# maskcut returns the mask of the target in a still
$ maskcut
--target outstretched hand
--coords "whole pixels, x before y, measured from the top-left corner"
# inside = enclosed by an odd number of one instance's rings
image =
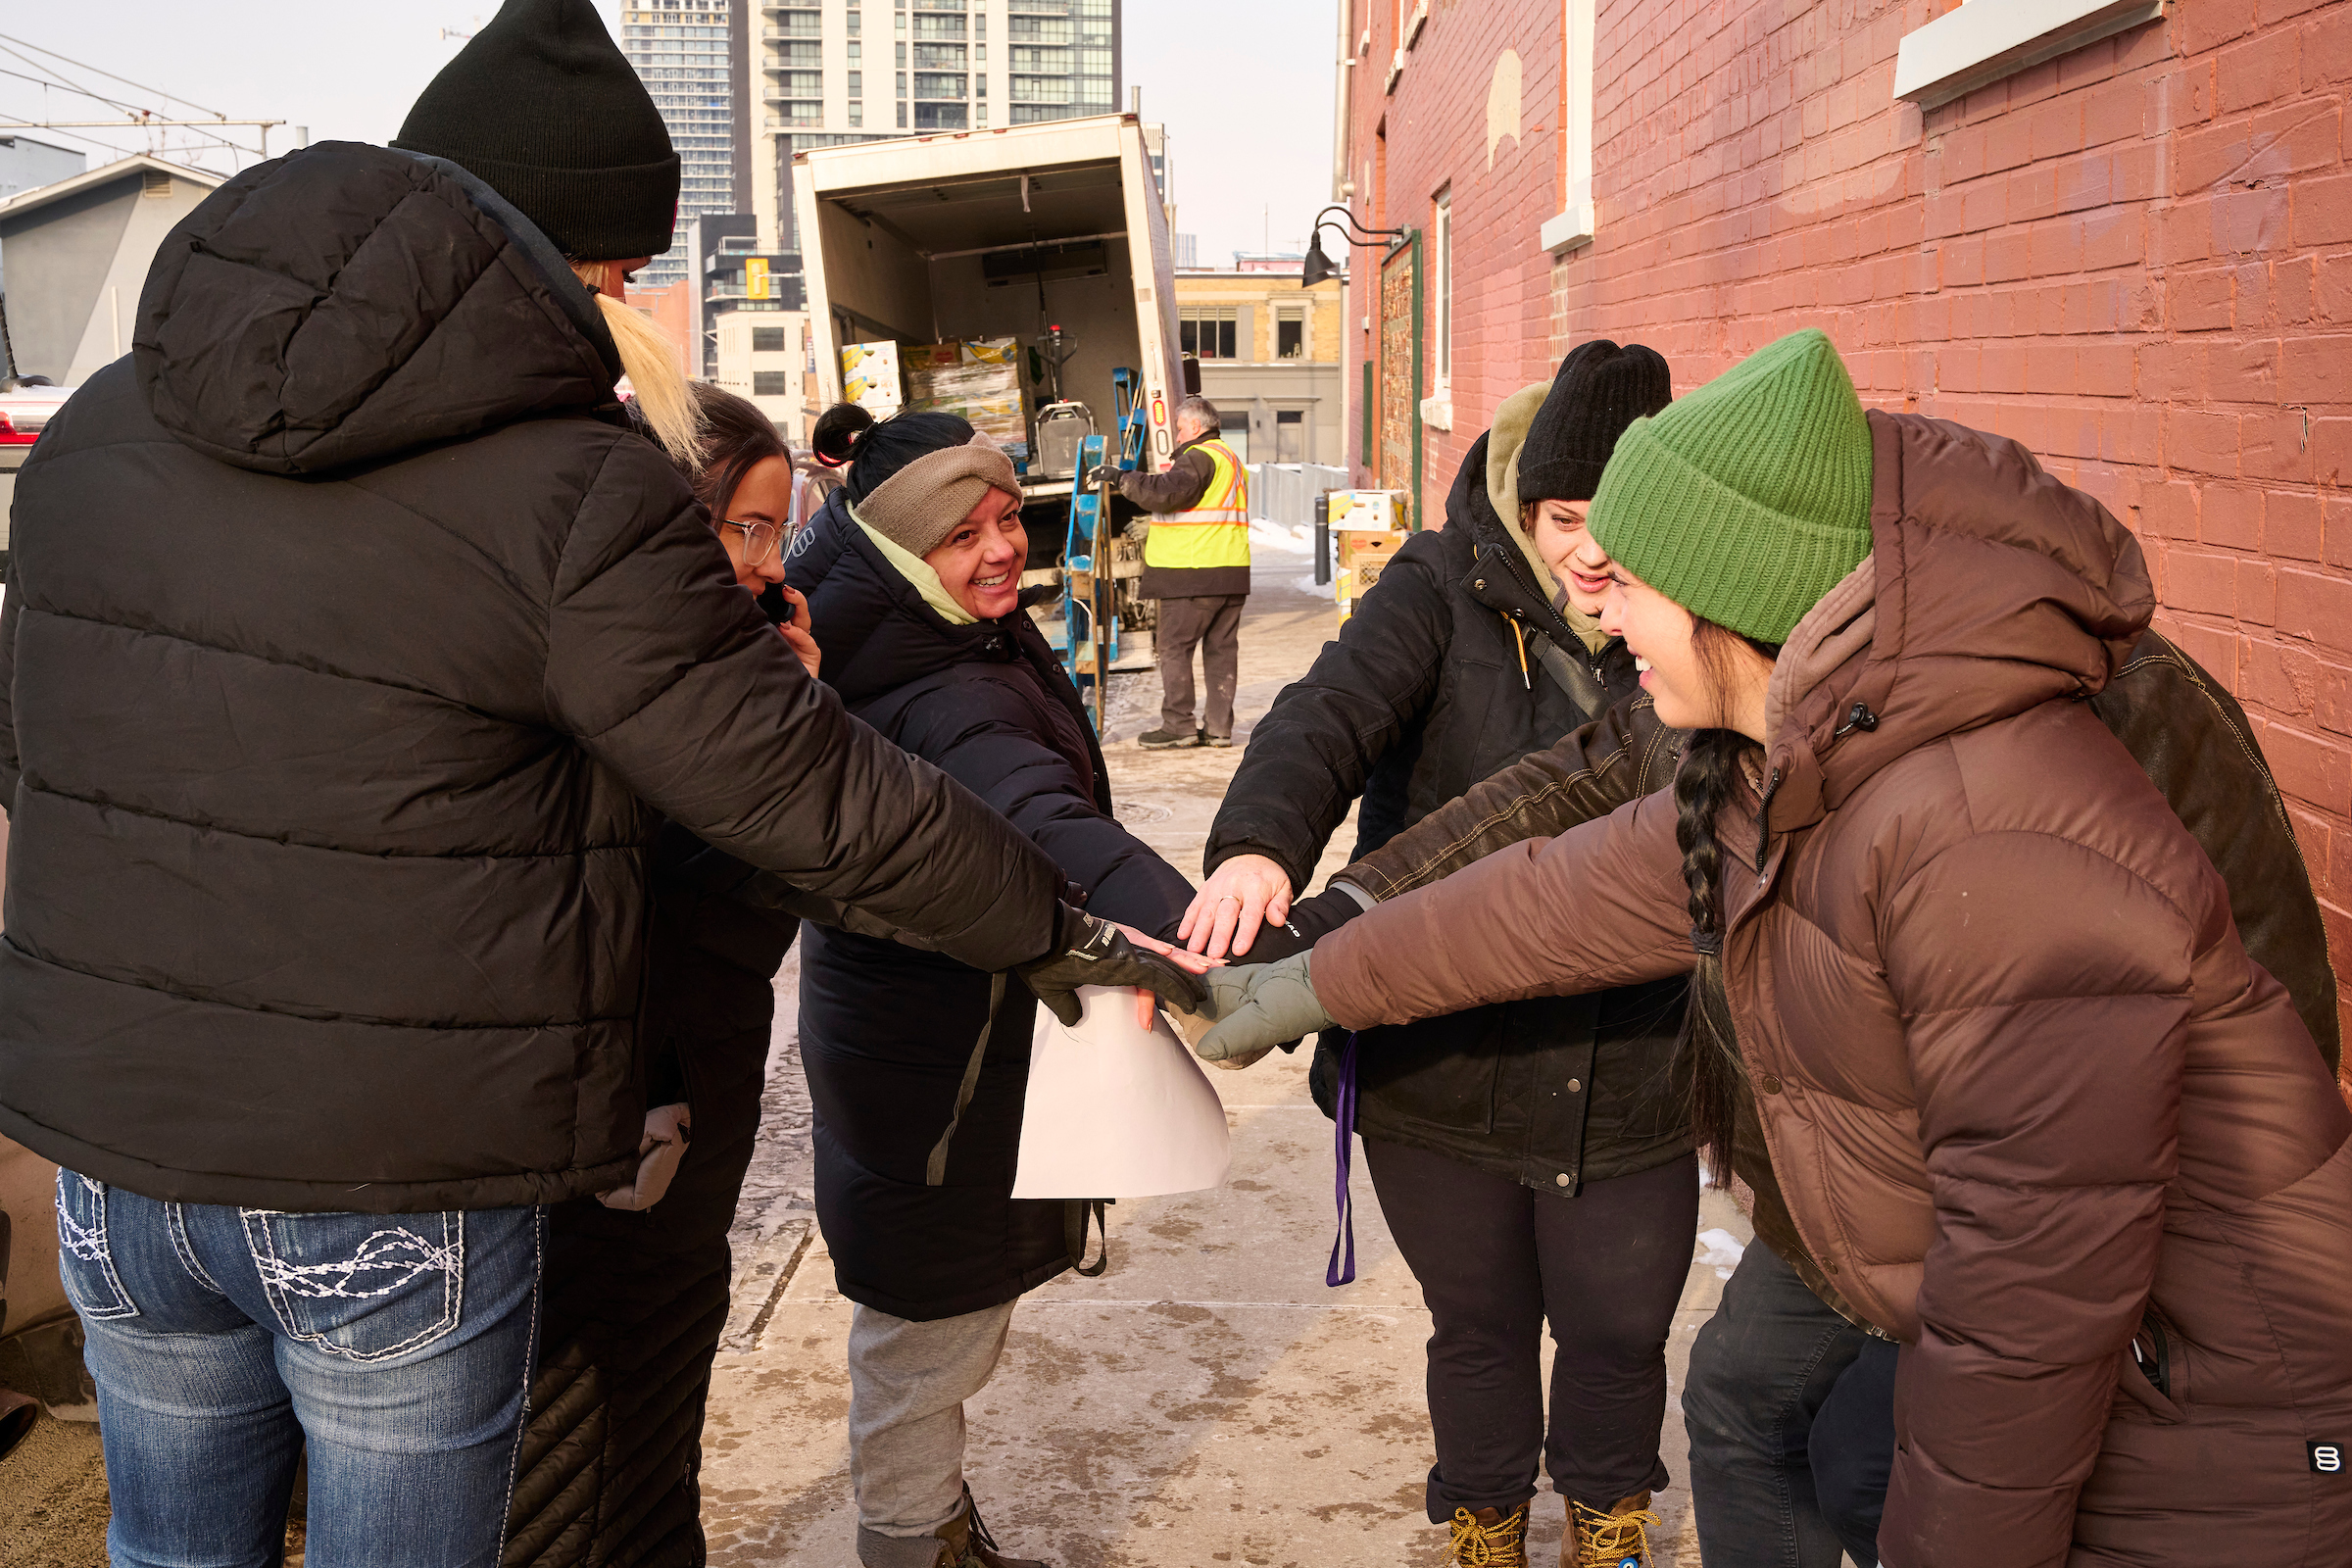
[[[1138,987],[1187,1010],[1200,1010],[1206,994],[1196,972],[1199,960],[1159,942],[1065,905],[1060,907],[1056,939],[1047,953],[1014,971],[1066,1027],[1076,1027],[1084,1013],[1076,991],[1082,986]],[[1139,1015],[1149,1028],[1151,1005],[1149,996],[1138,998]]]
[[[1219,959],[1248,954],[1263,922],[1280,925],[1288,918],[1294,890],[1287,872],[1271,858],[1246,853],[1223,861],[1196,895],[1179,928],[1179,938],[1192,951]]]
[[[1205,1060],[1228,1066],[1247,1066],[1284,1043],[1317,1032],[1335,1023],[1315,997],[1310,978],[1311,950],[1270,964],[1224,967],[1207,975],[1208,1002],[1204,1010],[1216,1023],[1194,1047],[1196,1054]]]
[[[1162,956],[1191,975],[1206,975],[1214,966],[1213,960],[1166,943],[1123,923],[1110,922],[1133,944],[1149,952]],[[1152,1030],[1155,1014],[1162,1001],[1152,991],[1138,988],[1136,992],[1136,1007],[1138,1027],[1147,1032]],[[1181,1005],[1180,1002],[1170,999],[1169,1005]]]

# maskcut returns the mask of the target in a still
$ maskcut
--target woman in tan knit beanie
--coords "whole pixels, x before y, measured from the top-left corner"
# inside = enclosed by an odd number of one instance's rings
[[[841,1292],[856,1303],[849,1348],[851,1471],[858,1517],[857,1551],[865,1568],[1011,1568],[978,1525],[963,1475],[963,1404],[993,1374],[1017,1297],[1070,1268],[1087,1249],[1088,1205],[1011,1199],[1036,1006],[1024,988],[938,956],[810,924],[803,937],[801,1046],[814,1112],[816,1208]],[[1018,601],[1028,550],[1016,475],[1002,452],[982,442],[918,455],[867,489],[857,475],[796,540],[790,575],[809,598],[826,681],[852,712],[981,796],[1055,858],[1090,913],[1124,924],[1132,941],[1172,937],[1192,893],[1186,879],[1112,818],[1106,769],[1071,680]],[[862,433],[882,451],[906,433],[887,422]]]

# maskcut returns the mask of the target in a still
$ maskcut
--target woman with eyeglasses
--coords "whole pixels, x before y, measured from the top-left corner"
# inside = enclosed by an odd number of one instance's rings
[[[510,1538],[550,1568],[584,1544],[597,1560],[616,1563],[701,1560],[699,1438],[711,1366],[726,1314],[731,1266],[728,1237],[760,1126],[777,974],[807,907],[781,884],[667,823],[656,844],[643,1031],[652,1063],[645,1163],[634,1188],[552,1208],[544,1285],[543,1351],[513,1506]],[[703,382],[690,388],[702,434],[702,461],[678,464],[723,544],[738,583],[784,616],[778,629],[813,677],[820,663],[804,596],[785,584],[784,536],[791,522],[794,476],[789,451],[772,422],[748,401]],[[596,1539],[582,1544],[566,1534],[584,1525]]]

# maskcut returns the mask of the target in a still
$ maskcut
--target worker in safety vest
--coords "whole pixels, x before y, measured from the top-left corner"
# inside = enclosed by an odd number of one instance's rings
[[[1185,397],[1175,411],[1176,451],[1168,467],[1158,474],[1098,469],[1088,483],[1114,476],[1126,498],[1152,514],[1145,546],[1141,592],[1160,601],[1155,644],[1163,690],[1160,724],[1137,738],[1144,749],[1232,745],[1242,607],[1250,589],[1248,472],[1240,456],[1221,440],[1219,412],[1205,398]],[[1196,726],[1193,660],[1196,644],[1200,648],[1207,693]]]

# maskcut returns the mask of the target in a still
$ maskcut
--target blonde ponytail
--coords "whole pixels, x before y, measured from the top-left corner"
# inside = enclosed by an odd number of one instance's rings
[[[657,441],[675,463],[690,469],[699,467],[704,457],[700,418],[676,344],[644,314],[617,298],[617,282],[612,263],[573,262],[574,272],[593,290],[618,353],[624,376]]]

